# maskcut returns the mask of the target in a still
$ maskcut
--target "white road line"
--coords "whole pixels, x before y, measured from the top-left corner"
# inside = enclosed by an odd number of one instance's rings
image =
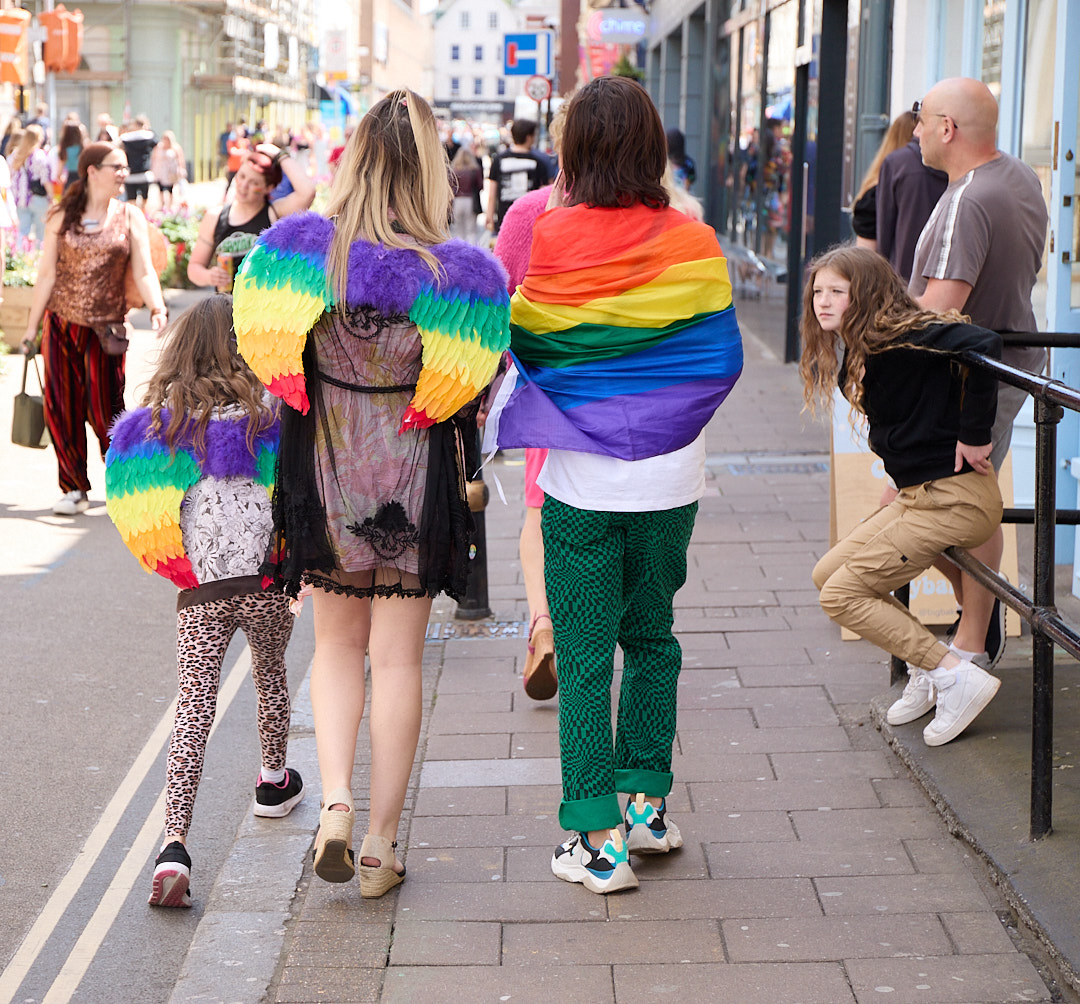
[[[9,1004],[114,832],[122,816],[168,739],[175,715],[175,699],[156,727],[103,813],[72,866],[59,884],[0,978],[0,1004]],[[70,999],[129,893],[160,831],[165,793],[163,788],[147,819],[110,885],[44,1000],[52,1004]],[[246,644],[220,691],[212,735],[250,671],[250,649]]]

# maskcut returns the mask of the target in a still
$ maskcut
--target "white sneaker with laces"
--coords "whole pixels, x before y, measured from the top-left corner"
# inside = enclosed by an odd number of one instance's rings
[[[908,664],[909,679],[900,698],[891,705],[886,714],[887,723],[894,726],[910,723],[923,716],[934,708],[936,699],[935,689],[926,670]]]
[[[565,881],[582,884],[593,893],[602,894],[638,887],[638,881],[629,864],[627,845],[618,830],[613,828],[601,848],[594,848],[583,833],[576,833],[556,848],[551,860],[551,869],[554,875]]]
[[[89,501],[86,493],[80,490],[73,490],[61,497],[52,507],[53,514],[71,516],[84,512],[89,508]]]
[[[923,733],[925,743],[930,746],[943,745],[960,735],[989,703],[999,689],[1001,681],[973,663],[963,660],[952,669],[938,668],[928,673],[937,692],[937,710],[934,718],[925,728]]]

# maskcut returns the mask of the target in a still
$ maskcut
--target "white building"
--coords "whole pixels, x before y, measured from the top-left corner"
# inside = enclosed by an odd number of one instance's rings
[[[454,116],[501,123],[513,117],[515,100],[522,92],[527,76],[504,75],[504,35],[552,28],[557,21],[558,0],[533,0],[526,4],[517,4],[504,0],[442,0],[433,14],[434,32],[434,105]]]

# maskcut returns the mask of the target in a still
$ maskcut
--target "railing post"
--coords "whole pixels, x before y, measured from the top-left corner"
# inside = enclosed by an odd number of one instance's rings
[[[897,656],[893,655],[890,660],[890,687],[907,676],[907,663]],[[895,598],[905,607],[910,607],[910,584],[905,584],[894,591]]]
[[[1033,594],[1034,605],[1032,662],[1033,666],[1030,838],[1036,840],[1050,833],[1052,822],[1053,690],[1054,668],[1053,642],[1041,629],[1040,618],[1055,609],[1055,541],[1057,424],[1063,416],[1063,409],[1039,396],[1035,396],[1036,441],[1034,542],[1035,546]]]
[[[476,472],[475,477],[467,482],[467,499],[473,518],[475,530],[475,553],[470,564],[465,595],[458,604],[454,619],[469,620],[480,620],[493,616],[489,605],[485,510],[489,499],[489,490],[483,479],[483,473],[480,464],[481,451],[480,442],[480,430],[477,435],[465,444],[465,460],[467,473]]]

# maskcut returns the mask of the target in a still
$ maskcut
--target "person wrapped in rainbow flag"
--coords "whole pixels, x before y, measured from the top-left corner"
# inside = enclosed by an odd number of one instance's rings
[[[548,211],[536,221],[528,273],[511,300],[511,366],[487,418],[487,446],[550,448],[537,483],[546,493],[542,516],[547,589],[560,661],[560,737],[563,791],[559,822],[574,834],[554,852],[551,865],[554,875],[601,893],[638,886],[627,853],[663,853],[682,845],[681,835],[667,813],[681,648],[672,632],[674,595],[686,579],[686,554],[704,484],[704,428],[737,380],[742,368],[742,348],[725,260],[712,229],[672,209],[661,181],[668,156],[661,119],[645,91],[635,81],[614,77],[591,81],[568,104],[562,151],[562,172]],[[612,737],[610,705],[616,643],[625,653],[616,732]],[[623,811],[617,793],[630,795]]]

